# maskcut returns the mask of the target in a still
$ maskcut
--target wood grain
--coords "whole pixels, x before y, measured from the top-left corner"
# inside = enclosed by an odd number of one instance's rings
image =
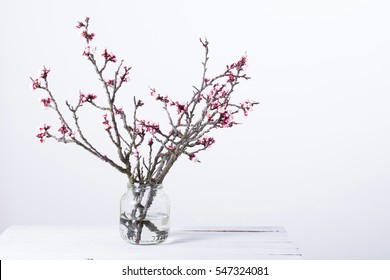
[[[159,245],[147,245],[139,246],[127,244],[120,238],[118,226],[11,226],[0,237],[0,259],[134,259],[143,260],[154,259],[159,260],[166,259],[170,260],[179,259],[205,259],[209,260],[242,259],[301,259],[302,256],[296,244],[289,240],[284,227],[214,227],[192,228],[173,228],[167,241]]]

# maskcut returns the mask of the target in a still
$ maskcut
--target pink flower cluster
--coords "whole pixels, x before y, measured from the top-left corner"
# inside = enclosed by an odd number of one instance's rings
[[[30,78],[32,82],[31,88],[33,89],[31,90],[35,90],[42,87],[40,78],[41,80],[42,78],[45,82],[47,79],[48,75],[50,71],[50,69],[49,69],[44,66],[43,67],[39,73],[39,77],[34,79],[32,78]]]
[[[216,116],[218,121],[216,125],[217,127],[224,128],[232,127],[233,125],[237,124],[234,120],[234,114],[229,108],[229,91],[226,84],[215,83],[210,90],[206,95],[200,94],[198,101],[205,100],[209,110],[207,115],[210,122],[213,122],[214,120],[212,111],[216,110],[218,112]],[[186,112],[189,106],[183,104],[176,101],[172,101],[168,96],[163,96],[158,93],[153,89],[150,94],[157,100],[167,104],[171,106],[176,106],[178,114],[182,114]],[[249,111],[251,111],[253,105],[257,102],[251,101],[245,101],[240,104],[245,116],[247,116]],[[246,62],[246,58],[244,57],[238,62],[233,64],[228,68],[235,69],[244,66]]]
[[[42,143],[44,142],[48,135],[48,130],[52,127],[49,125],[43,124],[42,126],[38,128],[39,133],[35,136],[40,139],[38,140]]]
[[[83,56],[87,56],[87,57],[91,55],[92,53],[91,46],[87,45],[89,46],[86,46],[82,54]]]
[[[96,100],[97,96],[91,93],[85,94],[84,94],[80,92],[80,102],[83,103],[88,102],[92,102],[95,98]]]
[[[240,103],[242,109],[243,109],[245,117],[246,116],[248,116],[248,112],[253,110],[253,105],[257,102],[247,100],[245,101]]]
[[[171,106],[176,106],[177,109],[177,113],[180,114],[181,114],[187,111],[187,105],[182,104],[176,101],[176,103],[175,101],[173,105],[171,102]]]
[[[177,101],[173,101],[168,98],[168,96],[163,96],[158,93],[153,89],[151,92],[151,96],[155,98],[158,101],[160,101],[167,104],[171,106],[175,106],[178,114],[181,114],[187,111],[188,107],[188,106]]]
[[[129,81],[129,77],[128,77],[130,69],[129,67],[125,66],[124,67],[124,72],[121,76],[120,74],[120,80],[123,82],[127,82]]]
[[[113,62],[113,63],[117,62],[116,57],[112,52],[110,53],[108,53],[107,49],[105,49],[102,54],[102,55],[105,59],[107,61]]]
[[[116,82],[112,79],[107,80],[105,81],[105,85],[110,87],[114,87],[115,83]]]
[[[215,139],[212,137],[204,137],[200,139],[196,142],[199,144],[203,145],[204,147],[208,147],[215,143]]]
[[[50,69],[49,69],[44,66],[41,71],[40,76],[42,79],[46,80],[49,72],[50,72]]]
[[[229,68],[229,66],[226,67],[231,70],[233,69],[236,69],[237,71],[240,70],[244,70],[244,66],[248,65],[247,64],[247,58],[248,57],[244,56],[236,63],[231,64]]]
[[[47,98],[43,98],[42,97],[41,102],[44,107],[50,107],[51,103],[51,98],[49,97]]]
[[[47,78],[50,71],[50,69],[43,66],[38,75],[39,77],[35,79],[34,78],[30,78],[32,82],[32,90],[35,90],[39,88],[47,89]],[[46,97],[48,98],[41,98],[41,100],[40,100],[44,108],[45,107],[46,108],[51,107],[52,99],[51,97]]]
[[[58,132],[62,134],[64,137],[67,132],[70,136],[71,134],[70,132],[69,134],[69,129],[66,128],[65,124],[62,124],[58,130]]]
[[[123,68],[124,72],[120,74],[119,78],[121,83],[125,83],[129,81],[129,77],[130,68],[125,66]],[[115,87],[116,85],[116,84],[115,80],[111,79],[107,79],[109,80],[105,80],[105,85],[109,87]],[[107,61],[109,61],[108,59]]]
[[[107,118],[107,114],[105,114],[103,115],[104,121],[101,123],[104,125],[104,129],[107,131],[108,131],[113,128],[112,127],[110,124],[108,119]]]
[[[40,139],[39,140],[42,144],[46,139],[46,138],[50,137],[48,131],[51,127],[51,125],[43,124],[42,126],[38,128],[38,134],[35,136]],[[65,124],[62,124],[58,130],[58,132],[62,134],[63,137],[67,136],[66,135],[70,137],[74,137],[76,135],[66,127]]]
[[[226,107],[226,94],[228,93],[226,89],[226,85],[220,85],[219,83],[215,83],[217,84],[214,84],[212,89],[206,96],[206,100],[209,104],[209,108],[213,110],[218,108],[218,110],[222,107]]]
[[[247,57],[245,56],[243,56],[238,62],[234,63],[229,66],[228,64],[226,67],[227,69],[226,74],[228,75],[228,79],[227,81],[228,83],[232,83],[236,81],[237,79],[237,75],[233,73],[233,70],[239,71],[244,70],[244,66],[248,65],[247,64]]]
[[[231,111],[226,110],[221,113],[221,111],[219,117],[219,121],[217,125],[217,126],[221,128],[226,128],[231,127],[237,123],[234,120],[233,115]]]
[[[113,107],[114,111],[115,116],[116,115],[120,115],[124,114],[123,107],[118,108],[114,105]]]
[[[199,160],[194,153],[193,153],[189,155],[189,160],[191,160],[191,161],[199,163],[200,161]]]
[[[152,88],[151,95],[151,96],[155,98],[157,100],[165,103],[169,103],[171,102],[169,98],[167,97],[169,96],[163,96],[158,93],[155,93],[157,92],[153,89]]]
[[[152,121],[150,121],[140,120],[139,123],[141,127],[140,128],[141,132],[149,132],[153,134],[160,131],[160,128],[159,124]]]
[[[77,23],[76,28],[81,29],[79,28],[85,27],[85,24],[82,22],[78,22],[78,25]]]
[[[95,35],[94,33],[88,33],[89,17],[86,17],[85,20],[85,22],[77,22],[76,28],[79,29],[85,29],[81,31],[81,36],[85,38],[87,42],[92,41]]]
[[[32,79],[32,90],[36,90],[36,89],[41,87],[41,81],[40,83],[39,79]]]
[[[139,157],[140,159],[140,154],[138,150],[136,148],[132,153],[132,155],[138,159]]]
[[[217,127],[221,127],[225,128],[228,127],[232,127],[235,123],[233,118],[233,114],[228,108],[229,104],[228,102],[229,98],[228,94],[228,90],[225,84],[215,83],[210,92],[205,96],[201,96],[201,99],[204,99],[206,101],[209,111],[207,115],[210,122],[214,121],[212,112],[215,110],[217,111],[219,115],[218,120]]]
[[[89,41],[92,41],[95,35],[94,33],[89,33],[85,30],[81,32],[81,36],[85,38]]]

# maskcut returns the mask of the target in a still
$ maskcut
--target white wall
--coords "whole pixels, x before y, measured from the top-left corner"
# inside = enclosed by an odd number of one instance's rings
[[[215,73],[247,51],[252,80],[242,85],[236,96],[254,98],[262,103],[238,128],[218,132],[216,147],[201,155],[202,163],[194,165],[185,158],[177,164],[165,182],[166,189],[172,200],[172,225],[281,225],[286,227],[291,238],[299,244],[306,259],[390,259],[389,185],[390,181],[390,31],[389,2],[376,0],[364,1],[199,1],[0,1],[0,88],[1,96],[0,127],[1,131],[0,160],[0,232],[12,224],[112,224],[118,221],[118,201],[126,186],[125,178],[105,164],[73,146],[61,145],[50,141],[40,145],[35,137],[37,125],[44,121],[56,122],[52,113],[39,109],[39,93],[29,91],[29,76],[34,75],[43,64],[52,68],[51,86],[61,100],[76,100],[79,90],[98,90],[91,68],[80,55],[84,44],[73,26],[87,15],[91,18],[91,27],[97,34],[94,44],[111,49],[133,67],[132,81],[121,94],[128,96],[129,101],[133,93],[150,103],[148,85],[183,100],[190,95],[192,85],[200,80],[202,49],[197,38],[207,36],[210,42],[211,57],[210,71]]]

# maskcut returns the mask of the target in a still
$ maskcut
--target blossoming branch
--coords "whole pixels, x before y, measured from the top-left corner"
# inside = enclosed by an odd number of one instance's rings
[[[50,138],[65,144],[73,143],[109,164],[120,172],[127,175],[130,183],[151,184],[158,184],[162,182],[175,162],[180,156],[185,155],[192,161],[199,162],[196,154],[207,149],[215,143],[215,139],[209,134],[212,130],[236,126],[235,115],[241,113],[247,116],[257,102],[247,100],[235,104],[231,99],[240,81],[250,79],[245,73],[247,62],[247,57],[243,56],[237,61],[228,65],[220,74],[214,77],[207,77],[207,65],[209,58],[209,41],[200,39],[205,52],[201,82],[198,87],[194,86],[192,94],[188,101],[178,101],[160,93],[154,89],[150,89],[150,94],[156,101],[161,103],[162,107],[166,114],[169,127],[168,131],[163,131],[158,122],[142,119],[139,115],[144,102],[133,97],[134,108],[131,114],[126,113],[124,109],[116,104],[117,94],[124,84],[128,82],[131,68],[124,65],[124,60],[119,60],[113,53],[106,49],[102,50],[101,57],[97,53],[97,49],[91,45],[96,35],[89,31],[89,17],[82,22],[78,22],[77,26],[86,42],[85,48],[82,54],[91,64],[102,86],[105,97],[105,101],[95,93],[80,92],[78,101],[73,105],[66,101],[66,106],[73,117],[71,121],[65,118],[52,91],[49,86],[49,68],[43,67],[38,78],[31,78],[33,90],[41,90],[44,94],[41,100],[43,106],[55,112],[61,122],[55,131],[50,124],[43,124],[39,129],[37,136],[41,143]],[[107,136],[114,146],[118,155],[117,159],[110,158],[96,148],[91,140],[85,135],[79,122],[79,113],[86,105],[102,112],[102,127],[106,132]],[[108,64],[117,64],[116,70],[112,73],[106,70]],[[146,151],[146,155],[141,154]]]

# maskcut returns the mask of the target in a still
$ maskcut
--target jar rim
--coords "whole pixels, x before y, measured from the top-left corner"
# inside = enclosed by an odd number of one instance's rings
[[[128,183],[127,186],[130,189],[146,189],[150,188],[161,189],[163,186],[163,184],[148,184],[132,183]]]

